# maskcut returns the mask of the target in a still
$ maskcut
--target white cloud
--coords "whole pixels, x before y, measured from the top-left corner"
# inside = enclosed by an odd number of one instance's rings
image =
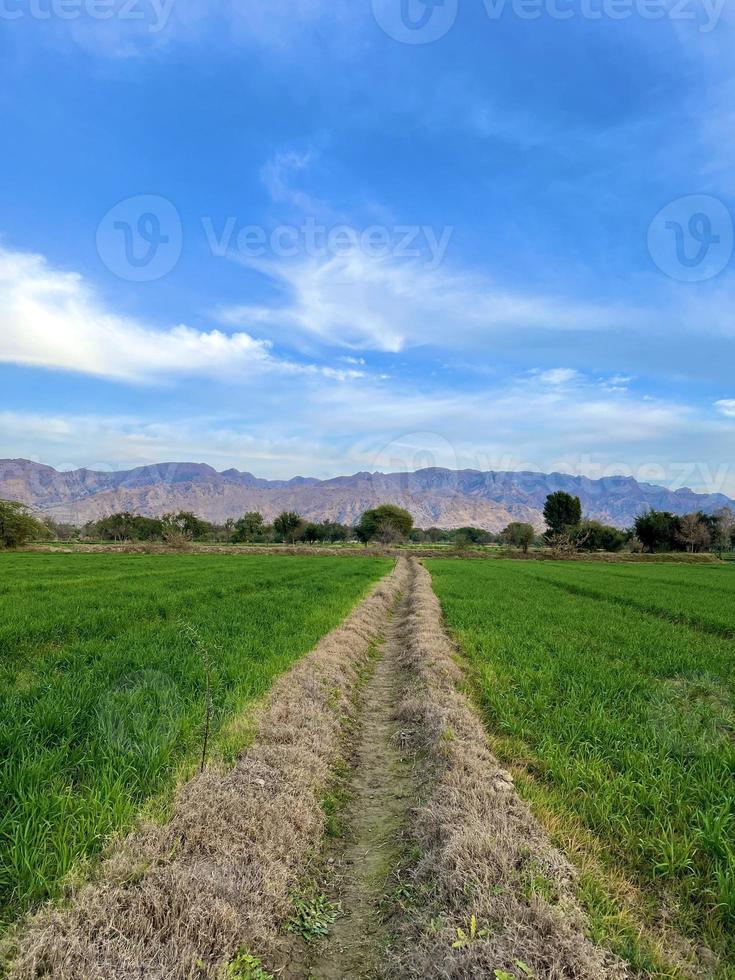
[[[300,364],[275,358],[268,341],[255,339],[245,332],[199,331],[182,324],[160,331],[136,320],[111,312],[79,274],[54,269],[42,255],[7,250],[0,246],[0,362],[71,371],[124,381],[143,382],[176,376],[182,377],[200,375],[227,379],[257,376],[267,372],[318,374],[336,380],[346,380],[363,375],[360,371]]]
[[[554,385],[560,385],[567,384],[580,379],[581,375],[577,370],[569,368],[557,368],[544,371],[538,375],[539,379],[543,384]]]
[[[735,399],[724,399],[716,402],[715,406],[720,413],[725,416],[735,418]]]

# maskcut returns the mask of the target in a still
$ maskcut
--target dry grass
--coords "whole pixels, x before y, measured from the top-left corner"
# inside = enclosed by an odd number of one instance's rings
[[[464,677],[453,656],[454,650],[442,627],[441,612],[427,571],[417,566],[411,613],[406,623],[404,642],[405,665],[417,679],[399,708],[401,719],[426,757],[432,781],[429,798],[413,810],[411,832],[422,854],[415,874],[419,900],[410,921],[398,937],[393,975],[404,977],[478,978],[497,976],[551,978],[617,978],[629,975],[625,965],[585,937],[586,921],[574,894],[574,869],[550,841],[515,790],[512,779],[492,755],[483,724],[459,689]]]
[[[133,980],[179,980],[221,976],[231,958],[244,946],[267,962],[278,949],[279,927],[291,912],[290,895],[323,837],[324,815],[320,802],[340,753],[342,729],[352,710],[352,696],[373,644],[379,639],[398,593],[406,586],[407,562],[400,561],[395,571],[381,582],[345,621],[275,684],[261,717],[257,737],[232,770],[224,774],[209,770],[184,786],[178,795],[171,820],[164,826],[149,826],[132,835],[104,864],[99,880],[74,895],[68,909],[42,911],[21,930],[9,974],[15,980],[46,976],[59,980]]]

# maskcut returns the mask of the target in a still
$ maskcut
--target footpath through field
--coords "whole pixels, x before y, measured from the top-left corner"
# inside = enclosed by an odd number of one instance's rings
[[[336,921],[328,938],[309,964],[308,976],[313,980],[328,980],[377,975],[382,965],[381,958],[389,939],[383,910],[394,871],[400,862],[405,842],[407,811],[416,799],[419,779],[412,751],[407,751],[397,719],[397,708],[408,680],[407,673],[400,660],[402,637],[410,611],[416,572],[411,568],[406,589],[394,612],[376,665],[362,689],[359,717],[352,748],[353,775],[350,781],[350,799],[345,816],[346,833],[330,854],[328,862],[343,915]]]

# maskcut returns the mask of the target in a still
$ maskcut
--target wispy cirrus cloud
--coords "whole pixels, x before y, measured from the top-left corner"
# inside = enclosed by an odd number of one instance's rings
[[[298,260],[247,260],[247,264],[261,272],[283,291],[284,301],[267,306],[246,304],[230,306],[218,311],[224,323],[231,325],[253,325],[304,334],[319,341],[348,348],[394,352],[421,345],[475,346],[496,331],[536,328],[560,331],[593,331],[633,324],[641,319],[641,311],[624,307],[608,307],[562,297],[518,293],[501,287],[485,276],[442,268],[429,270],[419,261],[368,257],[357,248],[350,255]]]

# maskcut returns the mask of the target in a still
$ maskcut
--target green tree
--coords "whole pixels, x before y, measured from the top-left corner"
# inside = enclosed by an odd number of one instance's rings
[[[366,544],[375,539],[388,543],[407,538],[413,527],[413,518],[409,512],[395,505],[389,504],[383,504],[376,508],[365,511],[355,529],[358,539]]]
[[[198,517],[191,512],[183,512],[166,514],[161,520],[161,533],[163,540],[171,546],[182,547],[192,540],[201,540],[214,534],[214,525]]]
[[[273,526],[275,533],[282,541],[286,542],[295,543],[302,534],[304,523],[299,514],[295,512],[283,512],[274,521]]]
[[[336,522],[325,522],[322,526],[324,531],[325,539],[333,543],[345,541],[350,537],[351,529],[343,524]]]
[[[681,529],[681,521],[679,517],[669,512],[651,510],[637,518],[634,525],[635,535],[642,544],[645,550],[652,553],[659,552],[676,551],[681,549],[680,535]]]
[[[302,537],[305,542],[312,544],[325,540],[324,533],[325,535],[324,526],[316,523],[309,522],[303,527]]]
[[[535,538],[535,530],[531,524],[516,522],[512,522],[506,527],[501,536],[503,541],[511,546],[521,548],[525,554],[527,553]]]
[[[89,537],[98,538],[105,541],[141,541],[160,540],[163,535],[163,523],[160,519],[152,518],[127,512],[118,512],[86,525],[85,531]]]
[[[232,540],[236,542],[251,542],[264,534],[265,527],[263,516],[258,512],[247,512],[235,522],[232,536]]]
[[[554,535],[563,534],[578,526],[582,519],[582,509],[579,497],[573,496],[563,491],[558,491],[548,496],[544,507],[544,516],[549,534]]]
[[[42,539],[48,537],[49,533],[45,524],[35,518],[27,508],[20,502],[0,500],[0,548],[15,548],[21,546],[34,539]]]
[[[583,521],[579,528],[580,549],[588,551],[620,552],[627,540],[627,535],[618,529],[595,521]]]
[[[134,527],[134,515],[129,512],[119,512],[100,519],[91,527],[91,534],[105,541],[124,541],[132,539]]]
[[[492,535],[484,529],[472,526],[464,526],[452,531],[451,534],[455,541],[461,536],[471,544],[480,545],[486,545],[492,543],[493,539]]]

